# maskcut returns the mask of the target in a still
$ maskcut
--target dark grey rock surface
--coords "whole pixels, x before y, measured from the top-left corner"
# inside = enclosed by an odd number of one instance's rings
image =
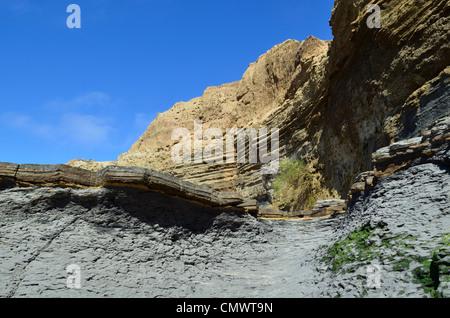
[[[406,139],[422,135],[425,130],[438,118],[444,117],[450,115],[450,78],[448,74],[444,74],[438,81],[431,83],[425,94],[423,94],[419,100],[419,106],[415,109],[411,109],[405,114],[403,121],[404,129],[399,139]]]
[[[305,266],[317,241],[326,239],[328,226],[333,220],[301,222],[281,221],[264,221],[239,212],[220,211],[202,207],[143,190],[121,188],[81,189],[36,187],[32,188],[14,188],[0,192],[0,258],[0,289],[2,297],[279,297],[297,297],[305,295],[305,290],[299,289],[300,283],[310,285],[315,276]],[[81,289],[68,289],[66,267],[72,264],[78,265],[81,272]]]
[[[234,298],[253,297],[416,297],[449,296],[450,206],[450,170],[448,166],[448,147],[444,147],[434,155],[380,179],[373,188],[353,197],[347,213],[324,219],[294,221],[280,220],[262,220],[241,212],[200,206],[160,194],[134,188],[112,187],[89,189],[45,187],[6,187],[0,190],[0,297],[227,297]],[[67,288],[67,265],[79,265],[81,289]]]
[[[440,252],[448,256],[450,241],[450,168],[430,163],[425,163],[399,171],[392,175],[382,178],[373,189],[354,198],[349,210],[336,226],[332,235],[333,240],[320,251],[319,257],[331,257],[333,261],[344,260],[342,265],[335,273],[331,269],[334,262],[329,262],[323,277],[324,284],[331,284],[335,288],[325,289],[324,297],[437,297],[450,297],[450,272],[447,265],[441,268],[434,295],[428,289],[433,282],[430,267],[433,261],[433,254]],[[379,266],[380,288],[368,288],[367,284],[370,273],[367,268],[374,265]],[[342,255],[332,257],[329,250],[332,245],[341,247]],[[358,239],[348,241],[349,235],[355,235]],[[357,236],[356,233],[362,229],[367,233]],[[421,272],[426,272],[423,278]]]

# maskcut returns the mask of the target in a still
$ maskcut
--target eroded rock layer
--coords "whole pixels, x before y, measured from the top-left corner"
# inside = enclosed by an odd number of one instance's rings
[[[368,5],[373,1],[360,0],[356,1],[337,0],[334,7],[331,22],[334,38],[330,47],[327,68],[327,99],[320,108],[322,117],[320,129],[323,133],[319,145],[318,157],[327,184],[343,194],[349,189],[353,176],[370,169],[373,152],[394,142],[407,138],[419,137],[433,121],[445,115],[449,116],[450,108],[448,94],[450,87],[449,77],[450,53],[450,2],[443,0],[434,1],[418,0],[393,0],[380,2],[381,14],[381,28],[368,28],[367,21],[372,12],[367,12]]]
[[[171,158],[171,150],[176,141],[170,141],[173,128],[184,127],[193,132],[193,121],[202,119],[204,128],[216,127],[225,132],[226,128],[268,127],[280,129],[280,155],[305,161],[312,172],[315,195],[319,200],[344,197],[351,186],[354,176],[371,168],[371,153],[396,141],[420,136],[431,123],[438,118],[450,114],[449,96],[450,54],[450,4],[445,0],[391,0],[381,2],[381,28],[370,28],[367,23],[371,13],[367,10],[372,1],[366,0],[350,1],[336,0],[330,22],[334,37],[330,43],[311,37],[301,42],[290,40],[276,46],[250,65],[240,81],[206,89],[202,97],[174,105],[172,109],[160,115],[128,152],[119,157],[118,164],[142,166],[164,171],[199,184],[206,184],[223,191],[237,191],[246,197],[271,201],[271,177],[261,176],[261,164],[189,164],[175,165]]]
[[[77,168],[66,165],[21,165],[9,163],[0,163],[0,186],[6,187],[12,182],[20,186],[67,186],[91,188],[96,188],[110,186],[119,186],[143,188],[155,192],[159,192],[189,201],[193,201],[199,204],[205,204],[212,207],[236,207],[244,202],[243,198],[238,194],[221,192],[216,191],[211,188],[191,183],[163,173],[147,169],[134,167],[125,167],[109,166],[99,171],[94,171]]]
[[[389,146],[381,148],[372,154],[373,162],[373,170],[367,171],[360,174],[356,177],[349,193],[350,200],[352,195],[369,189],[375,186],[378,179],[391,174],[398,170],[404,169],[419,162],[434,162],[439,164],[450,165],[450,158],[448,154],[448,150],[450,146],[450,117],[444,117],[431,124],[421,137],[403,140],[394,143]]]
[[[275,47],[250,66],[241,81],[207,89],[202,97],[175,106],[155,120],[139,141],[116,162],[95,163],[91,171],[70,166],[77,165],[89,168],[89,163],[75,161],[68,165],[41,166],[0,163],[0,297],[11,297],[301,297],[450,297],[450,172],[449,69],[450,3],[443,0],[381,0],[381,28],[369,28],[367,24],[369,0],[336,0],[331,19],[334,37],[331,43],[312,38],[300,42],[289,40]],[[221,165],[189,164],[173,165],[170,150],[176,142],[170,139],[173,128],[184,127],[192,131],[195,119],[201,119],[205,128],[264,127],[280,129],[281,155],[303,160],[311,170],[318,199],[340,197],[347,200],[319,200],[314,210],[291,213],[271,209],[263,200],[270,200],[272,179],[261,175],[260,164],[237,164]],[[67,268],[70,264],[80,266],[80,288],[69,288]],[[296,221],[275,219],[293,215],[308,220]],[[272,216],[272,220],[257,218],[246,212],[251,209],[259,216]],[[309,216],[331,216],[310,221]]]
[[[206,184],[222,191],[237,191],[247,197],[253,198],[264,197],[267,192],[261,172],[261,164],[250,164],[224,163],[219,164],[195,163],[193,153],[191,164],[175,164],[171,156],[173,147],[179,140],[171,140],[173,129],[186,128],[194,138],[194,120],[202,120],[202,132],[210,128],[219,128],[222,132],[225,141],[227,129],[238,128],[258,128],[262,127],[279,128],[276,124],[270,125],[266,121],[281,112],[283,117],[291,116],[285,109],[293,106],[285,105],[288,100],[293,99],[300,86],[312,91],[303,99],[312,98],[316,88],[312,87],[321,75],[312,70],[324,60],[330,43],[311,37],[303,41],[288,40],[276,46],[260,57],[256,62],[251,64],[240,81],[206,89],[203,95],[190,101],[177,103],[168,111],[158,115],[141,138],[134,144],[128,152],[119,157],[117,164],[139,166],[163,171],[198,184]],[[306,122],[311,118],[308,116],[301,121]],[[250,161],[246,155],[246,162]],[[208,144],[204,141],[204,147]]]
[[[180,199],[158,192],[126,186],[109,186],[97,188],[33,186],[9,186],[4,179],[0,193],[0,297],[258,297],[449,297],[450,285],[449,254],[450,242],[450,150],[447,142],[441,144],[433,156],[423,152],[410,164],[379,177],[375,185],[352,194],[347,213],[321,219],[297,221],[259,219],[240,211],[229,211]],[[79,289],[67,285],[71,274],[66,268],[74,265],[80,269]],[[317,208],[331,208],[342,201],[320,201]],[[17,167],[7,164],[2,170],[16,171]]]

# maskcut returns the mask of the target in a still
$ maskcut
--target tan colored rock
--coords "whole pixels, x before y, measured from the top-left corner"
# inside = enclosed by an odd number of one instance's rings
[[[213,164],[197,163],[175,165],[171,157],[171,149],[178,141],[171,141],[172,131],[176,128],[185,127],[194,135],[194,120],[202,119],[203,131],[212,127],[221,129],[224,134],[227,128],[252,128],[267,127],[278,128],[279,121],[273,121],[274,117],[280,114],[286,119],[286,108],[293,108],[286,102],[294,97],[300,86],[309,80],[311,64],[323,61],[314,61],[315,56],[324,56],[328,48],[328,43],[315,38],[311,37],[302,42],[288,40],[276,46],[260,57],[256,62],[251,64],[240,81],[206,89],[203,95],[190,101],[177,103],[168,111],[157,116],[145,133],[132,147],[127,153],[121,155],[118,160],[118,165],[146,167],[166,172],[187,180],[200,184],[206,184],[222,191],[231,191],[240,190],[245,196],[254,197],[267,194],[264,188],[259,164],[240,165],[236,164]]]
[[[19,166],[18,164],[8,163],[1,163],[0,166],[0,175],[4,178],[6,178],[14,180],[16,176],[16,174],[19,168]]]
[[[366,187],[366,183],[364,182],[358,182],[353,184],[350,190],[350,194],[354,194],[356,193],[365,191]]]
[[[117,161],[108,161],[100,162],[92,160],[76,159],[75,159],[68,162],[67,165],[74,167],[90,170],[94,170],[94,171],[103,169],[109,166],[113,166],[117,165]]]
[[[353,177],[361,172],[372,169],[372,153],[397,141],[421,136],[429,124],[438,117],[450,114],[448,103],[450,87],[450,4],[447,0],[392,0],[379,2],[382,12],[380,29],[367,27],[369,0],[336,0],[330,22],[334,37],[330,43],[312,37],[302,42],[290,40],[276,46],[250,65],[240,81],[206,89],[203,95],[190,101],[177,103],[167,112],[160,114],[128,152],[118,158],[118,165],[145,167],[169,173],[194,183],[209,185],[220,191],[236,191],[248,198],[271,198],[271,179],[264,179],[257,164],[235,164],[223,165],[189,164],[175,165],[171,159],[171,149],[178,142],[170,140],[173,128],[184,127],[193,133],[193,121],[199,119],[203,120],[203,130],[210,128],[264,127],[280,129],[280,154],[305,161],[312,172],[314,188],[319,199],[345,197],[353,183]],[[432,155],[429,147],[416,144],[394,150],[394,157],[405,156],[400,162],[391,163],[392,153],[379,153],[393,169],[400,167],[423,150]],[[444,135],[435,135],[430,131],[434,139],[449,139]],[[423,141],[433,143],[432,139]]]

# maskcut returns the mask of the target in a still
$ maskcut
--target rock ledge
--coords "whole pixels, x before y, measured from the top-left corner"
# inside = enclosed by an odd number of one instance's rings
[[[155,192],[159,192],[174,197],[199,204],[217,208],[233,208],[237,210],[247,211],[248,204],[245,204],[243,197],[238,194],[230,192],[222,192],[216,191],[209,187],[188,182],[167,174],[148,169],[136,167],[129,167],[109,166],[99,171],[91,171],[62,164],[52,165],[45,165],[27,164],[21,165],[10,163],[4,163],[0,162],[0,188],[15,186],[59,186],[85,188],[98,188],[110,186],[118,186],[142,188]]]

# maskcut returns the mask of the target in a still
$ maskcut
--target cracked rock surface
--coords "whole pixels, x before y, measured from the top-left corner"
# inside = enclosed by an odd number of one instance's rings
[[[328,264],[324,271],[323,284],[332,286],[324,289],[324,297],[450,297],[450,268],[444,259],[449,256],[450,238],[450,167],[432,163],[424,163],[399,171],[394,174],[380,179],[372,190],[364,192],[353,198],[348,211],[334,230],[333,239],[317,254]],[[377,272],[378,278],[368,271],[368,266],[378,266]],[[368,287],[368,282],[376,278],[379,279],[377,286]]]
[[[224,211],[195,205],[160,194],[133,188],[116,188],[84,189],[41,187],[14,187],[0,191],[0,297],[260,297],[444,297],[448,297],[449,273],[448,255],[450,236],[450,175],[448,167],[434,157],[426,161],[419,161],[411,166],[379,180],[375,187],[354,197],[347,213],[330,218],[296,221],[258,219],[241,212]],[[81,289],[67,288],[67,265],[79,265],[81,276]],[[371,287],[369,267],[373,264],[380,266],[379,286]]]
[[[127,188],[75,189],[67,188],[9,188],[0,193],[0,258],[0,285],[1,297],[279,297],[296,297],[308,294],[308,288],[299,288],[301,283],[305,286],[313,285],[315,277],[307,265],[318,242],[327,240],[327,234],[336,219],[306,221],[302,222],[261,220],[240,212],[225,212],[198,206],[144,190]],[[78,265],[81,272],[81,289],[67,289],[67,266],[73,264]]]
[[[379,178],[374,186],[353,193],[346,213],[322,219],[304,220],[271,220],[256,218],[236,208],[205,206],[175,198],[165,194],[137,188],[108,186],[95,189],[40,186],[21,187],[7,181],[1,182],[0,195],[0,297],[227,297],[231,298],[298,297],[450,297],[450,186],[449,145],[446,139],[429,155],[427,151],[407,165]],[[75,272],[66,270],[69,265],[76,265],[80,274],[74,279]],[[79,282],[79,288],[70,288],[74,280]]]

